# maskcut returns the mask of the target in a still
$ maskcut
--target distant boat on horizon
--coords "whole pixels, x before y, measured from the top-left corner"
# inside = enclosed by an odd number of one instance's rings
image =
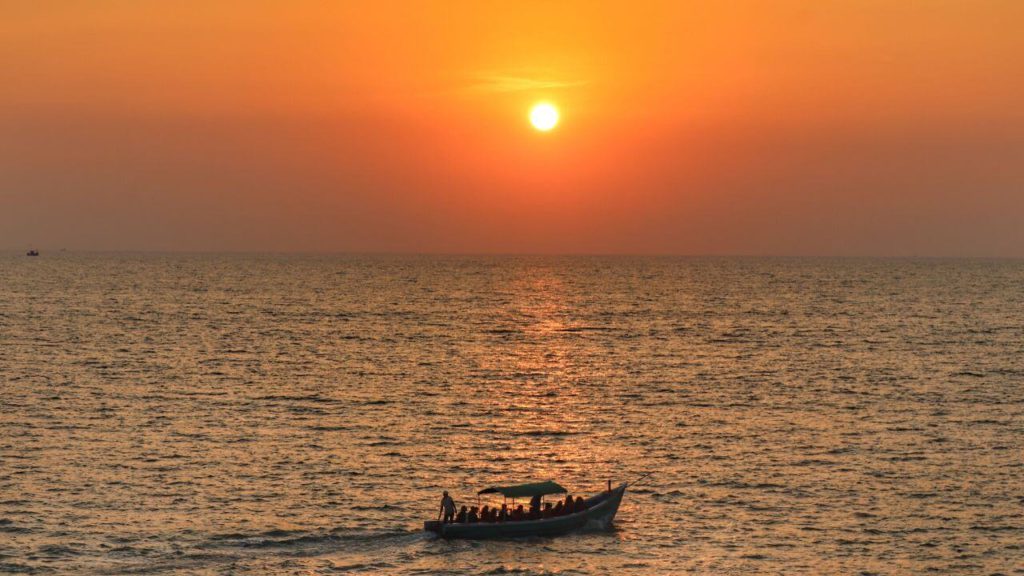
[[[39,251],[34,249],[32,249],[28,251],[26,255],[31,257],[38,256],[40,255]]]

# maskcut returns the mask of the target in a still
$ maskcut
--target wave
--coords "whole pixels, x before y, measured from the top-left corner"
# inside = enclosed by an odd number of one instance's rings
[[[267,395],[254,397],[253,400],[266,401],[282,401],[305,402],[328,403],[337,403],[337,400],[330,398],[326,398],[317,394],[313,394],[311,395]]]
[[[36,532],[36,529],[28,527],[15,525],[12,521],[5,519],[0,519],[0,533],[13,534],[28,534]]]
[[[78,556],[82,552],[70,547],[57,544],[52,544],[39,547],[35,552],[36,555],[47,557],[61,557]]]
[[[22,564],[7,562],[0,562],[0,573],[9,574],[33,574],[40,573],[40,569],[35,567]]]

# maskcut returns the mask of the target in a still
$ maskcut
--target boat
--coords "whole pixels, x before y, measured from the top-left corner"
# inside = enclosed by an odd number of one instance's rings
[[[584,500],[586,508],[582,511],[571,514],[534,520],[497,522],[459,523],[444,523],[437,521],[428,521],[424,523],[424,530],[433,532],[446,539],[482,539],[539,536],[555,536],[583,529],[603,530],[610,527],[615,516],[627,487],[627,482],[612,489],[609,481],[609,489]],[[552,481],[486,488],[478,492],[478,495],[496,493],[501,494],[507,499],[526,498],[554,494],[567,493],[566,489]]]
[[[37,250],[31,249],[33,250],[29,250],[26,255],[31,257],[38,256],[39,256],[39,251]]]

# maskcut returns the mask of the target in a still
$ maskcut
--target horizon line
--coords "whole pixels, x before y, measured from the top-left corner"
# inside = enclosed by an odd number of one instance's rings
[[[901,255],[855,254],[732,253],[638,252],[571,252],[451,251],[367,250],[195,250],[169,249],[80,249],[0,248],[0,253],[23,254],[30,249],[39,250],[41,256],[48,253],[107,254],[196,255],[239,255],[354,256],[489,257],[548,257],[667,258],[808,259],[831,259],[924,260],[1024,260],[1024,255],[958,255],[924,254]]]

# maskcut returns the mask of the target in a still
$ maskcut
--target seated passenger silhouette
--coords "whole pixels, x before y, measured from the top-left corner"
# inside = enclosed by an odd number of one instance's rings
[[[567,494],[565,499],[563,508],[566,515],[574,513],[574,501],[571,495]]]
[[[536,520],[542,518],[542,512],[539,508],[535,509],[531,508],[527,514],[527,520]]]
[[[479,518],[481,522],[490,522],[490,508],[485,504],[480,512]]]
[[[554,510],[551,503],[547,501],[543,510],[542,517],[545,518],[549,518],[554,516]]]
[[[467,510],[467,506],[463,505],[460,510],[457,516],[455,521],[459,523],[463,523],[467,522],[468,513]]]
[[[467,523],[475,523],[479,522],[478,509],[475,505],[470,510],[468,516]]]
[[[507,505],[503,503],[497,517],[497,522],[504,522],[508,521],[509,517],[509,513]]]
[[[527,518],[523,505],[518,505],[516,509],[512,512],[512,521],[523,521]]]
[[[575,512],[580,512],[586,510],[587,506],[582,497],[578,495],[575,500],[574,509]]]

